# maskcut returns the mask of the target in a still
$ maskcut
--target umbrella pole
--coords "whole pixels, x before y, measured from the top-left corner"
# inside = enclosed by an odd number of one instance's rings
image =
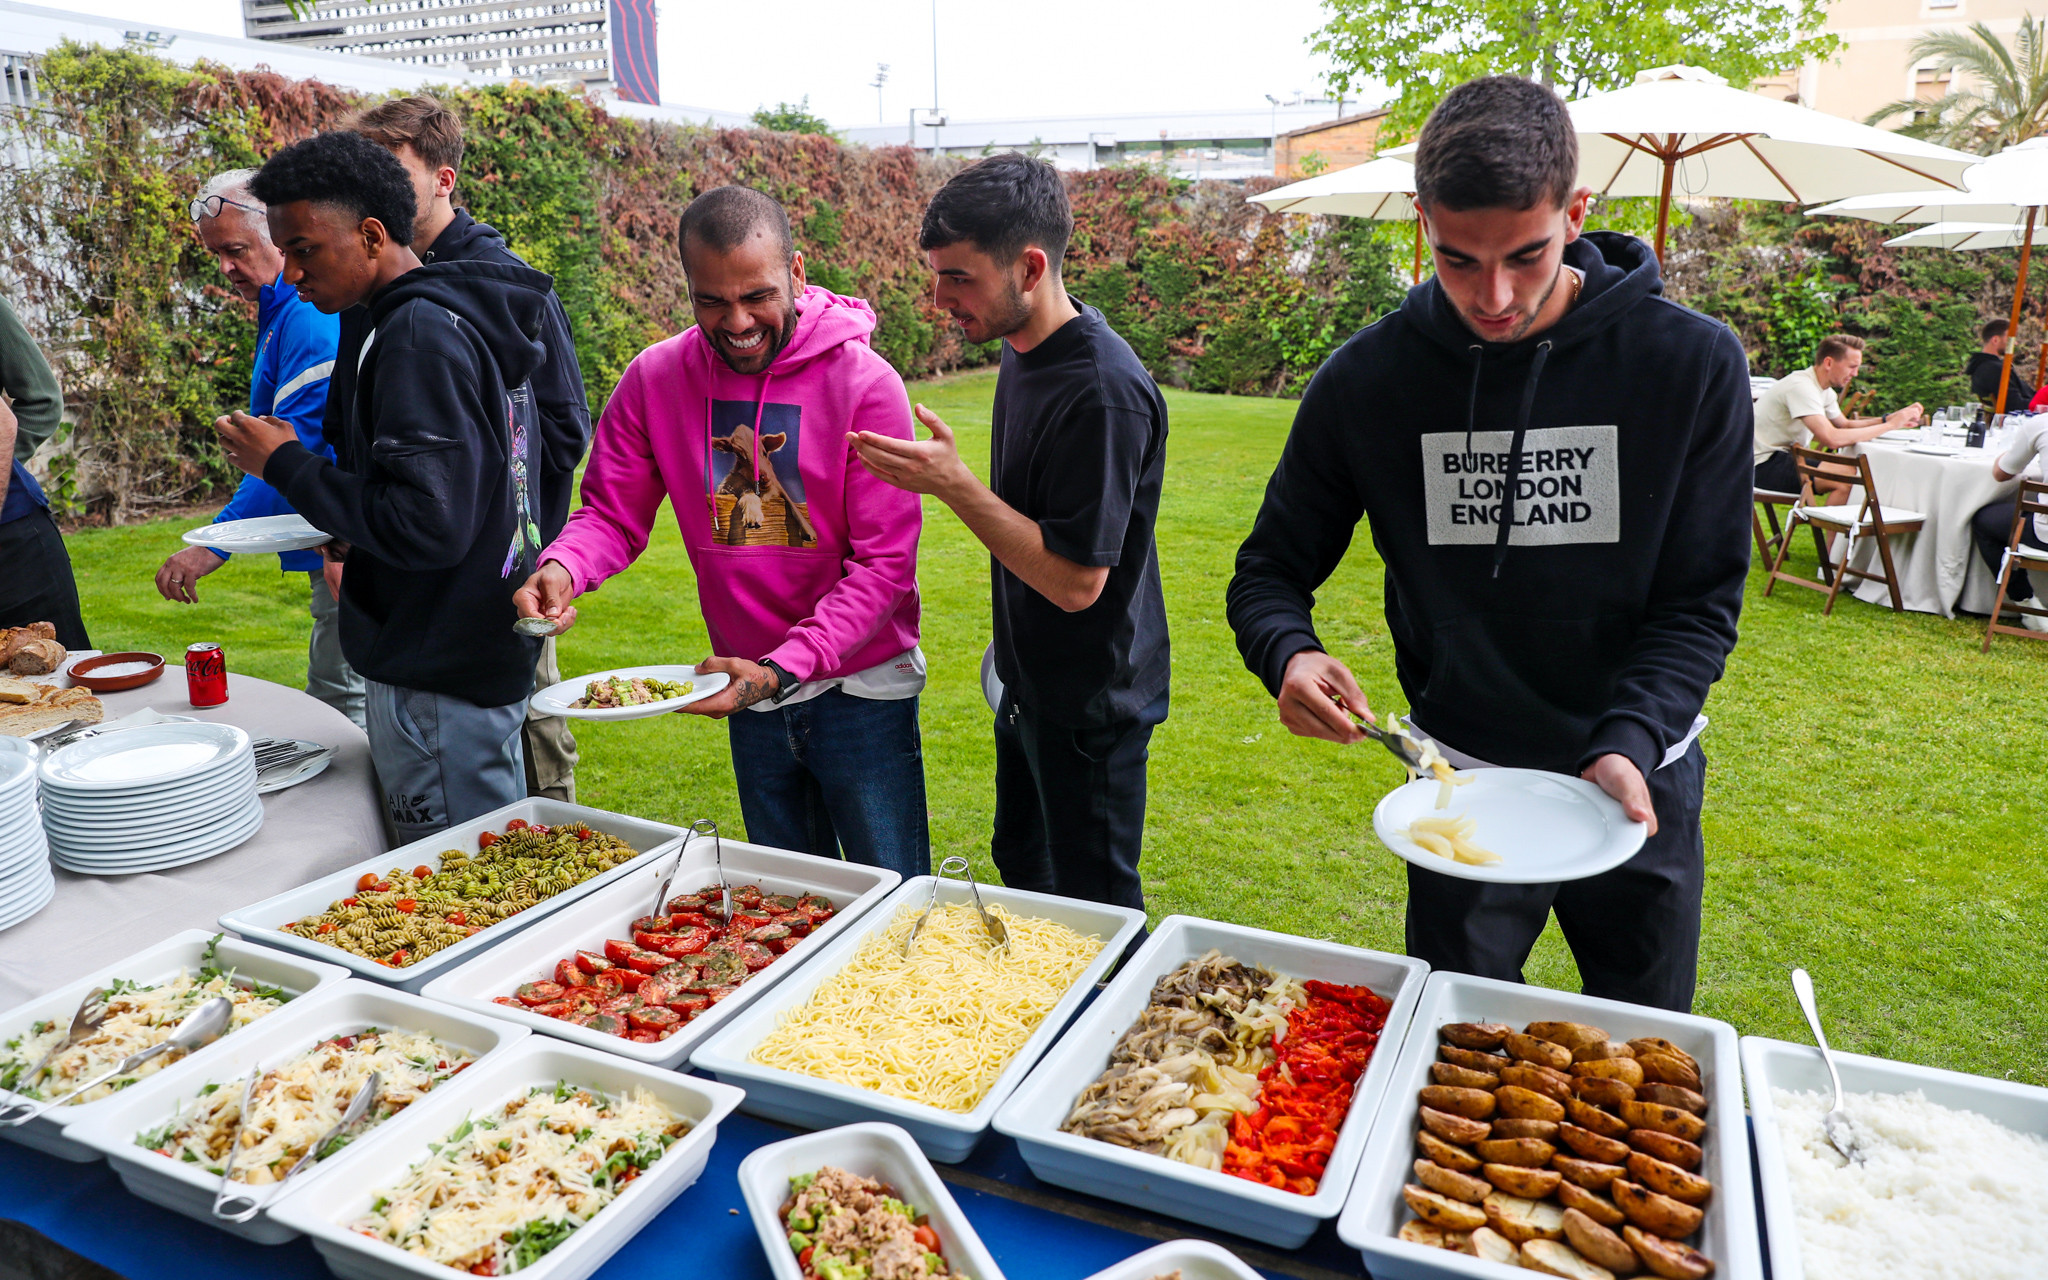
[[[1660,268],[1664,265],[1667,229],[1676,156],[1667,155],[1664,160],[1655,236],[1655,252]]]
[[[2027,280],[2033,231],[2038,210],[2034,207],[2029,207],[2008,334],[2016,336]],[[2013,344],[2009,337],[2003,360],[1998,394],[1993,411],[1994,416],[2006,412],[2006,402],[2014,354]]]
[[[1414,241],[1412,275],[1412,283],[1419,284],[1422,263],[1423,249],[1423,241],[1420,217],[1414,219]]]

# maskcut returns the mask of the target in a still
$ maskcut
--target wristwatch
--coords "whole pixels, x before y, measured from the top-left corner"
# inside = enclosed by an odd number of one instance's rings
[[[777,690],[769,696],[769,702],[778,704],[794,692],[800,683],[794,675],[771,659],[764,659],[760,664],[774,673],[778,682]]]

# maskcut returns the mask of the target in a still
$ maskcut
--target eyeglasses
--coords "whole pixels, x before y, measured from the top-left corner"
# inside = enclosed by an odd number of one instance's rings
[[[221,195],[214,195],[192,201],[189,206],[189,213],[192,220],[196,222],[205,217],[219,217],[224,206],[237,208],[253,214],[265,212],[255,207],[230,200]]]

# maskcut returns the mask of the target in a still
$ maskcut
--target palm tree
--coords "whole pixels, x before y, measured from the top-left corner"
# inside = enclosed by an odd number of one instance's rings
[[[1865,120],[1874,126],[1902,114],[1911,118],[1898,132],[1956,148],[1988,155],[2048,131],[2048,24],[2025,15],[2010,48],[1980,20],[1965,31],[1932,32],[1916,40],[1908,52],[1913,63],[1932,61],[1937,72],[1948,73],[1950,90],[1934,100],[1905,99],[1888,104]]]

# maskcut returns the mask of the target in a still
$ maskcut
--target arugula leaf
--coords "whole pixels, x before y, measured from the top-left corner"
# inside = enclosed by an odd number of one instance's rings
[[[581,1225],[565,1218],[552,1221],[536,1221],[504,1234],[501,1238],[511,1251],[511,1264],[507,1271],[517,1271],[532,1265],[567,1239]]]

